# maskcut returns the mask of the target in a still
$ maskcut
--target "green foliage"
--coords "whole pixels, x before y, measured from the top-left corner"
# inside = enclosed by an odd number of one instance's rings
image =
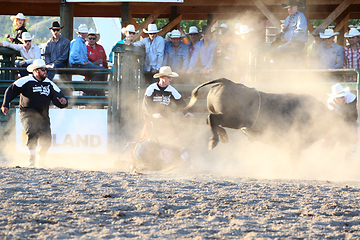
[[[26,29],[30,32],[31,36],[34,36],[34,42],[39,45],[39,44],[47,42],[52,36],[51,31],[48,29],[51,25],[51,21],[60,21],[60,17],[52,17],[34,16],[30,16],[29,20],[26,24]],[[14,30],[15,30],[11,23],[13,23],[10,19],[10,15],[0,15],[0,41],[6,41],[5,34],[13,35]],[[80,24],[86,24],[90,30],[90,28],[95,28],[95,23],[91,17],[74,17],[74,29],[77,29]],[[74,30],[73,38],[77,36]]]

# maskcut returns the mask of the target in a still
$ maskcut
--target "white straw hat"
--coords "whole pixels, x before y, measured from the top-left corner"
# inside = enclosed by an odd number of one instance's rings
[[[344,37],[350,38],[348,37],[352,37],[359,36],[360,34],[360,32],[356,29],[351,29],[350,28],[349,33],[346,33],[345,32]]]
[[[157,33],[161,31],[163,29],[158,30],[156,24],[149,24],[148,26],[148,30],[144,29],[144,32],[149,34],[150,33]]]
[[[121,28],[123,29],[121,30],[124,35],[126,31],[136,33],[140,32],[138,31],[136,31],[134,25],[130,24],[125,28]]]
[[[28,40],[32,40],[33,39],[30,34],[29,32],[23,32],[20,40],[24,43],[24,41]]]
[[[171,32],[170,37],[171,38],[184,38],[185,36],[186,35],[181,35],[181,32],[179,30],[175,29]]]
[[[25,22],[29,20],[29,17],[26,17],[26,19],[23,13],[19,13],[15,16],[11,16],[10,18],[13,22],[15,19],[21,19],[25,20]]]
[[[335,36],[339,35],[339,32],[334,32],[334,30],[332,29],[325,29],[324,33],[320,33],[319,36],[320,34],[320,38],[325,39],[327,39],[333,36]]]
[[[331,97],[336,98],[342,97],[348,94],[350,91],[349,87],[348,87],[344,89],[343,88],[341,84],[338,83],[332,86],[332,93],[330,94],[326,94]]]
[[[189,32],[187,33],[184,34],[198,34],[199,32],[197,27],[196,26],[192,26],[189,28]]]
[[[88,33],[89,32],[88,28],[86,24],[80,24],[77,30],[76,28],[75,31],[77,33]]]
[[[153,78],[158,78],[162,76],[172,77],[176,77],[180,76],[175,72],[172,72],[171,68],[168,66],[164,66],[159,69],[159,73],[157,73],[153,75]]]
[[[241,25],[238,32],[237,30],[236,33],[238,35],[246,34],[254,30],[252,29],[254,28],[250,28],[246,25]]]
[[[27,71],[30,72],[34,72],[32,71],[38,68],[47,68],[47,67],[44,60],[42,59],[35,59],[33,62],[33,63],[28,66],[27,67]]]

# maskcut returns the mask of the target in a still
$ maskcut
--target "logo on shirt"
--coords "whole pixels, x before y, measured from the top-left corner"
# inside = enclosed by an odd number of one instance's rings
[[[155,96],[153,99],[154,102],[160,102],[160,104],[169,105],[170,103],[170,96],[165,96],[161,95],[163,96]]]
[[[39,92],[41,94],[39,95],[44,95],[48,96],[50,93],[50,85],[46,86],[34,86],[33,89],[34,94],[35,92]]]

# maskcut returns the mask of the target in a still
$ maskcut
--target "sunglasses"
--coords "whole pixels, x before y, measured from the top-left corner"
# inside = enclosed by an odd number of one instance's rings
[[[23,42],[28,43],[26,42],[31,42],[31,40],[26,40]]]
[[[129,32],[129,34],[135,35],[135,32]]]
[[[60,29],[53,29],[51,30],[55,32],[60,31]]]
[[[149,33],[149,35],[156,35],[158,33]]]
[[[38,68],[38,70],[40,70],[44,72],[44,71],[48,71],[47,70],[46,68]]]
[[[92,38],[87,38],[90,40],[96,40],[96,37]]]

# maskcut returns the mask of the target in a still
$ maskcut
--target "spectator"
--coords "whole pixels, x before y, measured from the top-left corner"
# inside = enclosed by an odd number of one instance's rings
[[[90,62],[88,58],[86,44],[85,45],[85,40],[88,34],[88,29],[86,25],[85,24],[81,24],[78,28],[79,29],[74,31],[80,35],[71,41],[70,46],[69,63],[70,67],[78,68],[91,69],[96,69],[101,70],[105,68],[98,66]],[[106,80],[106,74],[96,74],[90,73],[92,74],[81,74],[85,76],[85,80],[90,79],[92,80],[90,81],[101,81]],[[91,95],[89,94],[85,93],[87,94],[85,95]]]
[[[189,56],[191,59],[194,49],[195,49],[195,45],[199,42],[200,35],[199,34],[198,28],[196,26],[192,26],[189,28],[189,32],[187,33],[186,34],[190,36],[190,38],[191,42],[188,44],[189,52]]]
[[[218,43],[216,49],[216,66],[218,70],[226,70],[230,71],[232,70],[234,66],[233,67],[234,54],[235,48],[233,40],[233,36],[230,31],[230,28],[224,23],[220,25],[221,26],[217,29],[218,37]]]
[[[164,58],[165,39],[157,35],[157,33],[162,30],[158,30],[156,24],[148,24],[148,30],[143,31],[149,35],[149,37],[145,38],[133,44],[136,46],[145,47],[146,56],[145,61],[145,80],[148,82],[158,81],[152,77],[154,74],[159,72],[159,70],[162,65]]]
[[[344,135],[344,139],[348,145],[347,158],[352,159],[356,153],[357,147],[357,135],[358,125],[357,121],[358,117],[356,95],[350,92],[350,89],[348,88],[343,89],[341,84],[338,83],[332,86],[332,93],[327,95],[329,96],[327,101],[327,105],[329,109],[339,115],[342,120],[347,124],[349,128],[348,131],[344,129],[345,134]],[[327,144],[333,145],[336,143],[328,143]]]
[[[190,74],[194,72],[199,72],[202,74],[209,74],[211,70],[213,62],[214,55],[216,47],[216,42],[210,37],[211,31],[210,26],[206,25],[202,28],[202,35],[203,39],[196,44],[195,49],[191,58],[188,70],[187,69],[187,74]]]
[[[122,32],[125,36],[125,38],[117,42],[113,47],[115,47],[116,44],[121,44],[132,45],[134,44],[133,39],[134,35],[140,31],[136,31],[134,25],[129,24],[126,28],[122,28]],[[111,52],[109,56],[109,61],[112,62],[113,62],[113,53]]]
[[[103,46],[97,43],[100,39],[100,34],[96,33],[94,29],[90,29],[88,33],[88,37],[87,38],[88,42],[87,47],[88,59],[94,64],[98,66],[101,66],[107,69],[108,67],[107,60],[107,56],[103,47]]]
[[[63,68],[67,67],[69,55],[70,45],[70,41],[65,37],[61,35],[61,30],[63,27],[56,21],[55,21],[51,23],[51,27],[49,28],[53,36],[52,37],[47,43],[45,49],[45,62],[48,68]],[[47,76],[52,81],[56,73],[55,71],[49,71]]]
[[[320,33],[320,38],[323,39],[324,44],[320,44],[318,52],[319,62],[319,68],[330,69],[338,69],[343,67],[344,63],[344,48],[336,43],[334,41],[335,37],[340,33],[338,32],[334,32],[333,29],[327,29],[323,32],[325,33]]]
[[[358,41],[358,36],[360,36],[360,32],[356,29],[350,29],[349,33],[344,33],[344,37],[348,39],[349,45],[345,46],[344,49],[344,57],[345,55],[344,64],[344,68],[349,68],[356,69],[360,68],[360,45]]]
[[[32,167],[35,166],[36,154],[38,154],[38,161],[43,164],[44,158],[51,145],[51,139],[52,139],[50,126],[49,109],[50,101],[59,108],[63,108],[67,107],[68,103],[67,99],[56,84],[47,78],[47,70],[45,62],[41,59],[36,59],[32,64],[27,67],[27,71],[32,72],[32,75],[19,79],[9,86],[6,90],[2,107],[2,112],[6,115],[9,110],[9,103],[20,94],[20,105],[19,103],[20,120],[27,136],[27,143],[29,158],[28,164]]]
[[[304,14],[298,11],[298,7],[302,7],[302,3],[295,0],[288,0],[288,4],[282,4],[282,7],[287,9],[289,15],[283,24],[281,24],[281,28],[283,32],[284,44],[278,47],[276,50],[280,58],[282,58],[290,55],[291,59],[295,61],[294,57],[298,56],[304,48],[307,41],[307,22],[306,18]]]
[[[14,44],[22,44],[21,40],[22,34],[23,32],[27,32],[27,31],[26,27],[25,29],[26,23],[29,19],[29,17],[25,18],[26,17],[22,14],[24,13],[19,13],[15,16],[11,16],[10,18],[13,22],[13,26],[15,29],[14,36],[12,37],[11,38],[9,34],[4,35]]]
[[[324,29],[318,28],[316,28],[312,34],[314,38],[314,43],[312,44],[311,53],[309,54],[309,58],[310,68],[312,68],[316,67],[319,63],[319,56],[318,52],[319,50],[320,44],[326,44],[324,43],[322,38],[320,38],[320,33],[324,33]]]
[[[254,49],[254,38],[251,37],[250,33],[253,32],[253,28],[250,28],[246,25],[241,24],[238,29],[235,33],[238,37],[237,43],[235,47],[235,52],[236,60],[235,64],[236,64],[235,68],[239,70],[240,72],[237,77],[241,76],[240,77],[240,81],[244,83],[246,75],[245,73],[249,71],[250,67],[250,59],[251,55],[250,54]]]
[[[170,35],[170,37],[171,41],[167,42],[166,41],[165,48],[164,60],[163,64],[164,66],[168,66],[179,74],[180,77],[184,76],[188,67],[189,61],[189,54],[188,47],[185,43],[180,40],[186,36],[180,34],[182,33],[178,30],[173,30]]]
[[[32,43],[32,39],[33,39],[28,32],[23,32],[21,40],[23,43],[22,45],[14,44],[8,42],[4,42],[0,43],[0,46],[8,47],[16,50],[19,51],[23,60],[16,60],[14,64],[18,67],[26,67],[30,65],[35,59],[39,59],[41,58],[41,54],[40,49],[35,43]],[[29,73],[25,70],[20,70],[19,72],[21,77],[27,76]]]

